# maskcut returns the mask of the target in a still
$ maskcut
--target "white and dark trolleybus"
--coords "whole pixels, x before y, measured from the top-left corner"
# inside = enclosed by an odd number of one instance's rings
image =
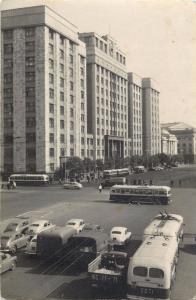
[[[121,168],[123,169],[118,169],[104,170],[103,173],[103,178],[106,179],[104,178],[119,177],[125,177],[129,175],[130,173],[128,168]]]
[[[9,177],[10,181],[15,181],[16,183],[16,185],[44,185],[49,183],[49,176],[45,174],[13,174]]]
[[[162,204],[166,205],[170,203],[171,201],[171,188],[167,186],[148,186],[122,185],[114,185],[110,190],[110,200],[113,201],[123,202],[136,203],[145,203]]]
[[[143,233],[143,240],[145,240],[148,236],[153,235],[162,235],[166,237],[176,237],[176,238],[179,243],[182,238],[183,238],[184,220],[182,216],[177,214],[170,214],[166,212],[160,212],[150,223],[145,229]]]
[[[153,235],[146,238],[130,260],[127,275],[127,299],[136,299],[141,300],[148,299],[148,300],[155,299],[157,300],[164,299],[170,300],[171,288],[172,288],[176,273],[176,267],[178,260],[178,240],[174,237],[157,236]]]

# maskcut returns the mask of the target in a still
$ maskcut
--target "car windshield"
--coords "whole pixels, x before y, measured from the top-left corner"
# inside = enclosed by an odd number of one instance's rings
[[[119,231],[112,231],[112,234],[121,234],[121,232]]]
[[[2,235],[1,240],[9,240],[9,237],[5,236],[3,236]]]
[[[76,223],[72,222],[68,222],[67,225],[76,225]]]
[[[37,238],[35,238],[30,241],[32,242],[37,242]]]
[[[11,228],[14,229],[19,225],[16,223],[12,223],[8,225],[7,228]]]
[[[30,226],[31,227],[39,227],[41,225],[39,224],[35,223]]]

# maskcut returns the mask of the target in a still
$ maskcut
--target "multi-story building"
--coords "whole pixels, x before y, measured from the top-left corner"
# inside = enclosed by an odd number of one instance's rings
[[[177,148],[177,152],[181,157],[184,161],[186,163],[196,163],[196,128],[182,122],[176,122],[172,123],[165,123],[161,125],[164,129],[168,130],[170,133],[175,135],[178,141]]]
[[[143,155],[143,132],[142,119],[143,121],[142,114],[142,78],[134,73],[128,73],[128,135],[131,141],[130,153],[130,157],[132,155],[136,155],[140,156]]]
[[[143,149],[144,153],[147,157],[153,155],[157,154],[161,152],[161,136],[160,131],[159,108],[159,92],[158,87],[156,82],[150,78],[143,78],[142,80],[143,98]]]
[[[177,144],[178,142],[176,136],[173,134],[169,133],[169,131],[163,128],[161,130],[161,153],[163,153],[170,156],[176,155],[178,154],[177,149]]]
[[[120,50],[115,40],[108,35],[102,36],[102,37],[93,32],[88,33],[80,33],[79,36],[81,40],[85,42],[87,50],[87,129],[88,133],[93,135],[94,142],[93,147],[94,153],[93,158],[95,159],[124,157],[128,155],[128,122],[127,89],[126,54]]]
[[[2,54],[1,58],[3,82],[2,94],[4,114],[4,172],[53,172],[60,165],[60,157],[77,155],[83,159],[86,155],[86,125],[87,121],[86,100],[86,51],[85,44],[78,37],[78,28],[47,6],[36,6],[2,11]]]

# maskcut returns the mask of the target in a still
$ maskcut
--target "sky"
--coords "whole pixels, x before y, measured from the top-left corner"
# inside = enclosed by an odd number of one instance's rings
[[[77,26],[79,32],[95,32],[101,35],[109,34],[117,41],[119,46],[127,55],[127,71],[136,73],[142,77],[150,77],[156,80],[159,84],[160,96],[160,118],[161,122],[184,122],[196,127],[196,0],[2,0],[2,9],[14,8],[28,6],[46,4],[56,10],[72,23]]]

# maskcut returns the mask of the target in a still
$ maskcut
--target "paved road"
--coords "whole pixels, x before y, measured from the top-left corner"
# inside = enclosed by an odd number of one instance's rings
[[[132,245],[135,249],[139,246],[142,232],[145,227],[153,216],[157,214],[160,210],[167,208],[168,212],[178,213],[184,216],[186,225],[185,232],[190,233],[196,233],[196,220],[195,216],[196,208],[196,189],[173,188],[173,201],[170,206],[144,205],[140,206],[108,202],[109,190],[103,190],[101,194],[93,187],[86,187],[80,191],[67,191],[63,190],[58,186],[53,186],[48,188],[20,188],[15,192],[7,192],[3,194],[2,209],[5,224],[8,218],[10,218],[16,215],[26,213],[35,218],[46,218],[51,220],[58,225],[64,225],[68,219],[73,217],[80,218],[84,218],[86,222],[93,222],[102,225],[108,233],[114,225],[121,225],[126,226],[132,231],[134,238]],[[86,273],[79,270],[73,266],[66,265],[63,260],[53,262],[53,264],[45,263],[39,259],[26,257],[23,249],[18,255],[18,262],[16,270],[3,274],[1,279],[2,283],[2,296],[7,299],[47,299],[122,299],[125,295],[121,292],[119,296],[110,294],[105,295],[100,293],[96,294],[91,291]],[[179,264],[177,270],[177,277],[172,294],[171,300],[193,300],[196,295],[196,288],[195,284],[196,280],[196,245],[193,240],[187,239],[181,246]]]

